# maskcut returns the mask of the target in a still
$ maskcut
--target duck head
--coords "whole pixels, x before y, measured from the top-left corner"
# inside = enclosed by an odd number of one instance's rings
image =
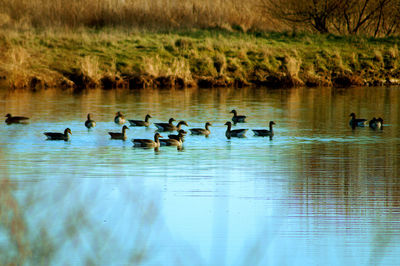
[[[178,131],[178,134],[181,134],[183,136],[187,134],[187,132],[185,130],[181,129]]]
[[[178,126],[183,125],[188,126],[187,122],[185,121],[180,121],[178,124]]]
[[[72,133],[70,129],[71,128],[66,128],[64,132],[64,135],[67,135],[68,133],[72,135]]]
[[[162,136],[157,132],[156,134],[155,132],[154,138],[155,142],[159,142],[158,141],[159,138],[163,138],[163,136]]]
[[[231,125],[233,124],[229,121],[228,121],[223,125],[225,125],[229,127],[233,126]]]

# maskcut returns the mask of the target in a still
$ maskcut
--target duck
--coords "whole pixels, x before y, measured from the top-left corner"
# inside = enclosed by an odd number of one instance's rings
[[[45,132],[44,135],[47,136],[47,140],[61,140],[68,141],[69,139],[69,134],[73,135],[69,127],[64,130],[64,133],[54,132]]]
[[[255,129],[251,130],[253,131],[255,136],[272,136],[274,135],[273,126],[274,124],[275,126],[275,122],[274,121],[270,121],[269,124],[269,130],[265,129]]]
[[[237,115],[237,111],[234,109],[229,113],[233,113],[232,121],[235,123],[241,123],[245,122],[246,116],[242,115]]]
[[[132,141],[135,147],[153,148],[157,148],[160,147],[160,143],[159,138],[163,138],[157,131],[154,136],[154,140],[148,139],[132,139]]]
[[[373,119],[369,121],[369,127],[373,129],[382,129],[383,127],[383,120],[380,116],[378,119],[374,117],[373,118]]]
[[[122,125],[126,123],[126,120],[124,115],[119,111],[116,114],[115,119],[114,117],[114,122],[117,124]]]
[[[210,134],[211,133],[209,129],[209,126],[213,125],[209,122],[206,122],[205,124],[205,128],[193,128],[188,130],[190,130],[192,135],[204,135],[206,136]]]
[[[116,132],[108,132],[111,137],[111,139],[126,140],[127,136],[126,135],[126,130],[129,129],[125,124],[122,128],[122,133]]]
[[[178,134],[169,134],[168,137],[169,139],[173,139],[177,140],[181,139],[182,142],[184,142],[184,136],[188,133],[185,130],[181,129],[178,132]]]
[[[148,127],[150,125],[149,118],[152,118],[152,116],[148,114],[147,114],[144,121],[142,120],[128,120],[130,124],[130,126],[143,126]]]
[[[178,146],[178,147],[182,145],[183,141],[182,138],[183,140],[183,134],[181,133],[178,134],[178,139],[174,139],[170,138],[168,139],[164,139],[160,140],[160,145],[163,146]]]
[[[367,119],[362,119],[356,118],[356,117],[355,113],[350,113],[352,114],[348,115],[352,117],[349,123],[351,127],[364,127],[367,123]]]
[[[231,130],[232,125],[233,124],[229,121],[224,124],[224,125],[228,126],[225,134],[228,139],[230,139],[232,137],[245,137],[245,133],[246,133],[248,129],[239,129]]]
[[[171,118],[170,121],[171,123],[157,123],[155,124],[159,131],[163,132],[164,131],[178,131],[180,130],[182,125],[188,126],[188,125],[186,121],[180,121],[175,127],[172,123]]]
[[[88,129],[92,128],[96,126],[96,122],[95,121],[91,119],[91,115],[89,112],[87,115],[87,120],[85,121],[85,125]]]
[[[27,123],[29,119],[28,117],[18,116],[12,116],[12,115],[8,113],[5,117],[7,117],[7,120],[6,118],[5,122],[7,125],[14,124],[25,124]]]

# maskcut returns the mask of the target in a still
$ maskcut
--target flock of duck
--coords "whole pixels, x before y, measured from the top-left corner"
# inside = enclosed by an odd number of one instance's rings
[[[180,127],[188,125],[186,121],[180,121],[175,125],[172,123],[176,121],[174,118],[170,118],[168,122],[162,123],[154,123],[157,129],[154,135],[154,139],[131,139],[135,147],[157,148],[161,146],[182,146],[185,135],[188,133]],[[127,120],[125,116],[121,112],[117,112],[114,119],[115,124],[122,125],[122,132],[108,132],[111,138],[111,139],[126,140],[127,136],[126,131],[130,128],[124,124],[128,121],[131,127],[149,127],[151,115],[147,114],[144,120]],[[246,122],[246,116],[242,115],[238,115],[236,110],[233,110],[229,113],[233,113],[232,121],[233,122],[228,121],[223,125],[227,125],[227,129],[225,133],[226,138],[237,137],[239,138],[244,137],[248,129],[232,129],[232,122],[233,124]],[[44,134],[48,140],[61,140],[68,141],[72,133],[70,129],[66,128],[63,133],[57,132],[44,132]],[[269,129],[252,129],[255,136],[268,136],[272,138],[274,134],[273,125],[275,125],[274,121],[269,121]],[[11,114],[7,114],[6,124],[26,124],[29,119],[28,117],[18,116],[12,116]],[[213,125],[209,122],[206,122],[204,128],[191,128],[189,129],[192,135],[201,135],[208,136],[211,132],[209,127]],[[90,112],[84,124],[89,129],[96,127],[96,123],[92,118]],[[167,139],[163,139],[159,132],[174,132],[176,130],[177,134],[169,134]]]
[[[162,123],[154,123],[157,129],[154,135],[154,139],[131,139],[135,147],[157,148],[161,146],[183,146],[184,138],[187,133],[185,130],[181,129],[182,126],[188,126],[187,121],[180,121],[175,125],[172,123],[177,120],[170,118],[168,122]],[[149,127],[151,115],[147,114],[144,120],[127,120],[121,112],[117,112],[114,121],[117,125],[122,125],[122,132],[108,132],[112,139],[125,140],[127,139],[126,132],[129,128],[124,124],[128,121],[131,127]],[[237,137],[239,138],[244,137],[248,129],[232,129],[232,123],[242,123],[246,122],[246,116],[242,115],[238,115],[236,109],[229,112],[233,114],[232,122],[228,121],[224,124],[228,127],[225,133],[226,138]],[[374,118],[370,120],[357,118],[354,112],[350,114],[351,119],[349,123],[352,128],[368,126],[373,129],[383,129],[383,118]],[[44,134],[48,140],[61,140],[68,141],[73,132],[67,127],[63,133],[55,132],[44,132]],[[273,121],[269,121],[269,129],[252,129],[255,136],[269,136],[271,139],[274,134],[273,127],[276,123]],[[208,136],[211,132],[209,127],[213,125],[209,122],[206,122],[204,128],[193,128],[189,129],[192,135],[201,135]],[[28,117],[14,116],[7,114],[6,124],[25,124],[29,119]],[[96,122],[91,118],[91,114],[89,113],[84,124],[88,129],[94,128],[96,126]],[[174,132],[175,130],[178,134],[169,134],[167,139],[159,139],[164,137],[160,135],[160,132]]]
[[[363,127],[368,126],[373,129],[383,129],[383,120],[380,116],[379,118],[374,117],[370,120],[369,121],[366,119],[360,118],[356,118],[356,114],[355,113],[351,113],[350,115],[351,119],[349,123],[350,125],[353,129],[357,127]]]

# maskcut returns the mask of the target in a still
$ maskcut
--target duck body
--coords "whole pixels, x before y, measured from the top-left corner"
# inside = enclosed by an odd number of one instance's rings
[[[209,126],[213,125],[209,122],[206,122],[205,124],[205,128],[193,128],[188,130],[190,130],[192,135],[206,135],[206,136],[210,134],[211,133],[209,129]]]
[[[240,138],[245,137],[245,135],[248,129],[239,129],[231,130],[232,124],[232,123],[228,121],[224,124],[227,125],[227,129],[225,134],[228,139],[230,139],[232,137],[236,137]]]
[[[183,143],[182,139],[182,135],[178,135],[180,136],[178,140],[176,139],[163,139],[158,141],[160,141],[160,145],[163,146],[181,146]]]
[[[4,117],[7,117],[5,121],[5,122],[7,125],[14,124],[24,124],[28,123],[29,118],[28,117],[18,116],[13,116],[10,114],[8,114]]]
[[[180,130],[182,125],[188,126],[188,125],[185,121],[181,121],[175,126],[171,123],[173,122],[169,123],[157,123],[156,126],[159,129],[157,130],[161,132],[170,131],[168,132],[174,131],[178,131]],[[161,124],[163,125],[160,125]]]
[[[90,112],[87,116],[87,120],[85,121],[85,125],[88,129],[92,128],[96,126],[96,122],[95,121],[91,119],[91,115]]]
[[[379,117],[377,120],[375,117],[373,119],[369,121],[369,127],[373,129],[382,129],[383,127],[383,119]]]
[[[125,124],[126,122],[125,116],[119,111],[120,112],[117,112],[115,117],[114,120],[115,123],[121,125]]]
[[[126,140],[127,136],[126,135],[126,130],[129,129],[128,127],[124,125],[122,128],[122,132],[121,133],[117,132],[108,132],[111,137],[111,139]]]
[[[273,126],[274,124],[275,126],[275,122],[274,121],[270,121],[269,124],[269,130],[265,129],[255,129],[251,130],[253,131],[255,136],[272,136],[274,135]]]
[[[153,118],[148,114],[147,114],[144,121],[142,120],[128,120],[131,126],[133,126],[144,127],[142,126],[148,127],[150,125],[149,118]]]
[[[368,121],[366,120],[368,119],[364,119],[356,118],[356,117],[355,113],[351,113],[350,116],[352,117],[349,123],[351,127],[362,127],[366,126]]]
[[[237,115],[237,111],[235,110],[233,110],[229,113],[233,113],[232,121],[235,123],[244,123],[246,118],[246,116],[242,115]]]
[[[132,141],[135,147],[153,148],[157,148],[160,147],[160,143],[159,138],[163,138],[162,137],[157,131],[154,136],[154,140],[148,139],[132,139]]]
[[[67,127],[64,131],[64,133],[54,132],[45,132],[44,134],[47,138],[47,140],[61,140],[68,141],[69,139],[69,134],[73,135],[72,134],[71,130],[68,128]]]
[[[174,118],[170,118],[168,123],[154,123],[154,124],[157,128],[160,131],[164,131],[164,128],[175,126],[171,123],[175,121],[175,119]]]
[[[182,140],[180,141],[184,142],[184,136],[188,133],[185,130],[181,129],[178,132],[178,134],[169,134],[168,137],[169,139]]]

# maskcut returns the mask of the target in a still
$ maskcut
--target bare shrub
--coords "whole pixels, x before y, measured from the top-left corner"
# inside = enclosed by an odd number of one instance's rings
[[[374,36],[383,36],[398,33],[400,12],[399,10],[400,2],[396,0],[319,0],[312,1],[302,0],[261,0],[265,11],[269,16],[274,17],[292,27],[299,26],[303,28],[323,33],[356,34],[366,34]]]

